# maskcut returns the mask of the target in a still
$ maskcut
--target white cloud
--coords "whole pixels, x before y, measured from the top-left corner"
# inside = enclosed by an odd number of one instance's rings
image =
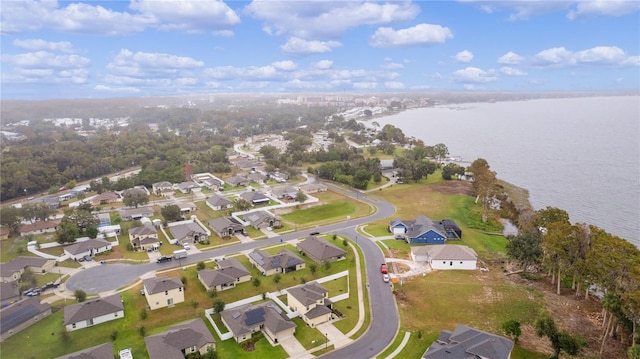
[[[296,70],[297,66],[293,61],[287,60],[285,61],[276,62],[272,63],[273,67],[279,70],[288,71]]]
[[[511,51],[509,51],[504,55],[499,58],[497,62],[501,64],[512,65],[518,64],[522,62],[525,58]]]
[[[186,69],[187,70],[197,68],[204,66],[203,62],[192,58],[162,53],[156,53],[138,52],[134,53],[127,49],[121,49],[110,64],[106,67],[116,74],[134,76],[138,75],[151,76],[157,75],[162,76],[171,73],[177,73],[178,70]]]
[[[518,69],[511,67],[502,67],[500,70],[501,73],[508,76],[523,76],[527,75],[527,73]]]
[[[384,83],[385,87],[389,89],[399,90],[400,89],[404,89],[405,87],[405,86],[402,82],[394,81],[388,81]]]
[[[640,2],[636,0],[628,1],[630,0],[593,0],[589,1],[582,1],[577,3],[576,8],[571,10],[567,15],[567,19],[574,20],[582,17],[595,16],[621,16],[640,11]]]
[[[405,65],[401,63],[395,62],[393,62],[393,60],[389,58],[384,58],[384,63],[379,66],[383,69],[388,70],[393,70],[404,69]]]
[[[414,19],[421,10],[418,6],[409,2],[391,2],[380,4],[371,2],[349,1],[254,1],[244,8],[245,14],[265,22],[263,30],[269,34],[276,35],[287,35],[307,39],[336,39],[347,30],[364,25],[379,25]]]
[[[215,67],[209,68],[204,71],[205,75],[214,79],[219,80],[262,80],[268,79],[275,80],[282,79],[282,75],[274,66],[264,66],[260,67],[256,66],[244,67],[246,68],[230,66],[221,66],[219,67]]]
[[[297,37],[293,37],[288,39],[287,43],[281,46],[281,49],[286,53],[291,55],[306,56],[304,55],[318,54],[331,52],[333,48],[343,45],[339,42],[335,41],[311,41],[305,40]]]
[[[469,63],[473,60],[474,56],[472,52],[467,50],[463,50],[455,55],[454,57],[455,61],[462,63]]]
[[[581,65],[596,65],[619,66],[639,66],[639,56],[629,56],[620,48],[613,46],[598,46],[575,52],[569,51],[563,47],[547,49],[540,52],[533,57],[533,65],[543,67],[563,67]]]
[[[60,69],[79,68],[88,66],[90,63],[90,59],[77,55],[59,55],[45,51],[36,51],[36,52],[13,55],[3,55],[2,61],[21,68],[37,68],[44,69],[49,68]]]
[[[112,87],[104,85],[96,85],[93,89],[100,92],[119,93],[127,93],[136,94],[141,92],[140,89],[132,87]]]
[[[53,42],[47,41],[40,39],[27,39],[21,40],[16,38],[13,42],[14,47],[22,48],[31,51],[38,51],[42,50],[47,51],[56,51],[68,53],[72,53],[75,52],[73,45],[69,42]]]
[[[226,36],[230,35],[228,28],[240,23],[240,18],[233,9],[232,9],[222,1],[214,0],[200,0],[196,1],[188,0],[132,0],[130,8],[136,10],[153,19],[157,25],[158,29],[168,31],[180,31],[198,33],[208,30],[215,34]],[[223,29],[221,32],[216,31]]]
[[[373,90],[377,88],[377,83],[375,82],[354,82],[353,84],[353,88],[363,90]]]
[[[477,3],[484,12],[492,14],[505,10],[509,12],[508,19],[511,20],[521,20],[528,19],[534,16],[567,9],[571,6],[571,1],[513,1],[491,0],[462,0],[462,2],[471,3]]]
[[[467,67],[467,68],[455,71],[453,74],[454,79],[459,82],[466,83],[474,83],[479,84],[492,82],[497,80],[497,78],[493,72],[494,71],[485,71],[480,69],[476,67]]]
[[[321,60],[312,65],[312,67],[322,70],[330,69],[333,65],[333,61],[329,60]]]
[[[395,30],[389,27],[378,28],[371,38],[370,44],[375,47],[381,47],[385,48],[392,47],[403,47],[410,46],[429,45],[443,43],[454,36],[448,28],[438,25],[426,24],[422,23],[410,28]]]

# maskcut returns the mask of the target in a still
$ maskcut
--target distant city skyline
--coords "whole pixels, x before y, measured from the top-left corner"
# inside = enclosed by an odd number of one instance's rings
[[[29,0],[1,1],[1,99],[104,98],[138,96],[169,96],[185,94],[311,92],[509,91],[640,91],[640,1],[400,1],[282,1],[150,0],[64,2]]]

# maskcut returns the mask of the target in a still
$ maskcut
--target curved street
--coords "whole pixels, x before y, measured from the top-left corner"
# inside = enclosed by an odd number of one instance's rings
[[[328,183],[333,190],[366,203],[377,209],[371,215],[342,222],[318,227],[312,230],[324,233],[335,233],[353,240],[361,249],[364,256],[371,317],[369,328],[366,333],[347,346],[332,351],[321,357],[326,358],[373,357],[385,349],[393,340],[399,328],[399,315],[390,285],[382,281],[379,272],[380,263],[384,263],[384,257],[379,247],[372,241],[356,232],[357,226],[391,216],[395,211],[393,205],[378,198],[356,190],[342,188]],[[142,275],[160,269],[175,267],[175,261],[160,264],[152,263],[138,265],[122,264],[109,264],[95,266],[81,271],[70,277],[66,284],[67,289],[72,291],[80,289],[88,293],[98,293],[116,290],[136,281]],[[309,235],[309,229],[279,236],[220,248],[200,253],[190,254],[180,265],[194,263],[204,260],[221,257],[240,252],[280,243],[280,240],[291,241]]]

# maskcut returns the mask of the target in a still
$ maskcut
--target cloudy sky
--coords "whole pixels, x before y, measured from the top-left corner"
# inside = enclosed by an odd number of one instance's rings
[[[555,1],[377,1],[325,0],[282,1],[152,0],[71,2],[50,0],[2,0],[1,5],[1,99],[89,98],[168,95],[200,93],[293,92],[326,92],[439,91],[639,90],[640,85],[640,1]]]

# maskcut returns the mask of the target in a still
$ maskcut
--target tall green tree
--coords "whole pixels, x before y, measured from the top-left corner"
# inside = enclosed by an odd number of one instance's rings
[[[525,229],[520,231],[516,236],[507,236],[506,252],[508,257],[519,264],[522,269],[526,272],[530,266],[540,265],[543,254],[542,243],[542,235],[536,230],[529,230]]]
[[[125,205],[129,207],[133,207],[138,208],[138,206],[143,205],[149,202],[149,195],[143,190],[136,188],[124,191],[122,200]]]
[[[182,217],[180,207],[174,204],[170,204],[161,208],[161,216],[163,217],[163,221],[164,225],[168,225],[167,224],[172,222],[179,221]]]
[[[21,213],[20,209],[13,206],[5,206],[1,209],[0,218],[0,223],[4,226],[8,228],[11,236],[15,236],[19,235],[19,230],[22,219]]]
[[[485,224],[487,222],[492,200],[496,194],[496,186],[497,180],[495,172],[490,170],[488,162],[484,159],[478,158],[469,166],[469,171],[473,173],[473,186],[477,199],[481,200],[482,206],[482,220]]]

